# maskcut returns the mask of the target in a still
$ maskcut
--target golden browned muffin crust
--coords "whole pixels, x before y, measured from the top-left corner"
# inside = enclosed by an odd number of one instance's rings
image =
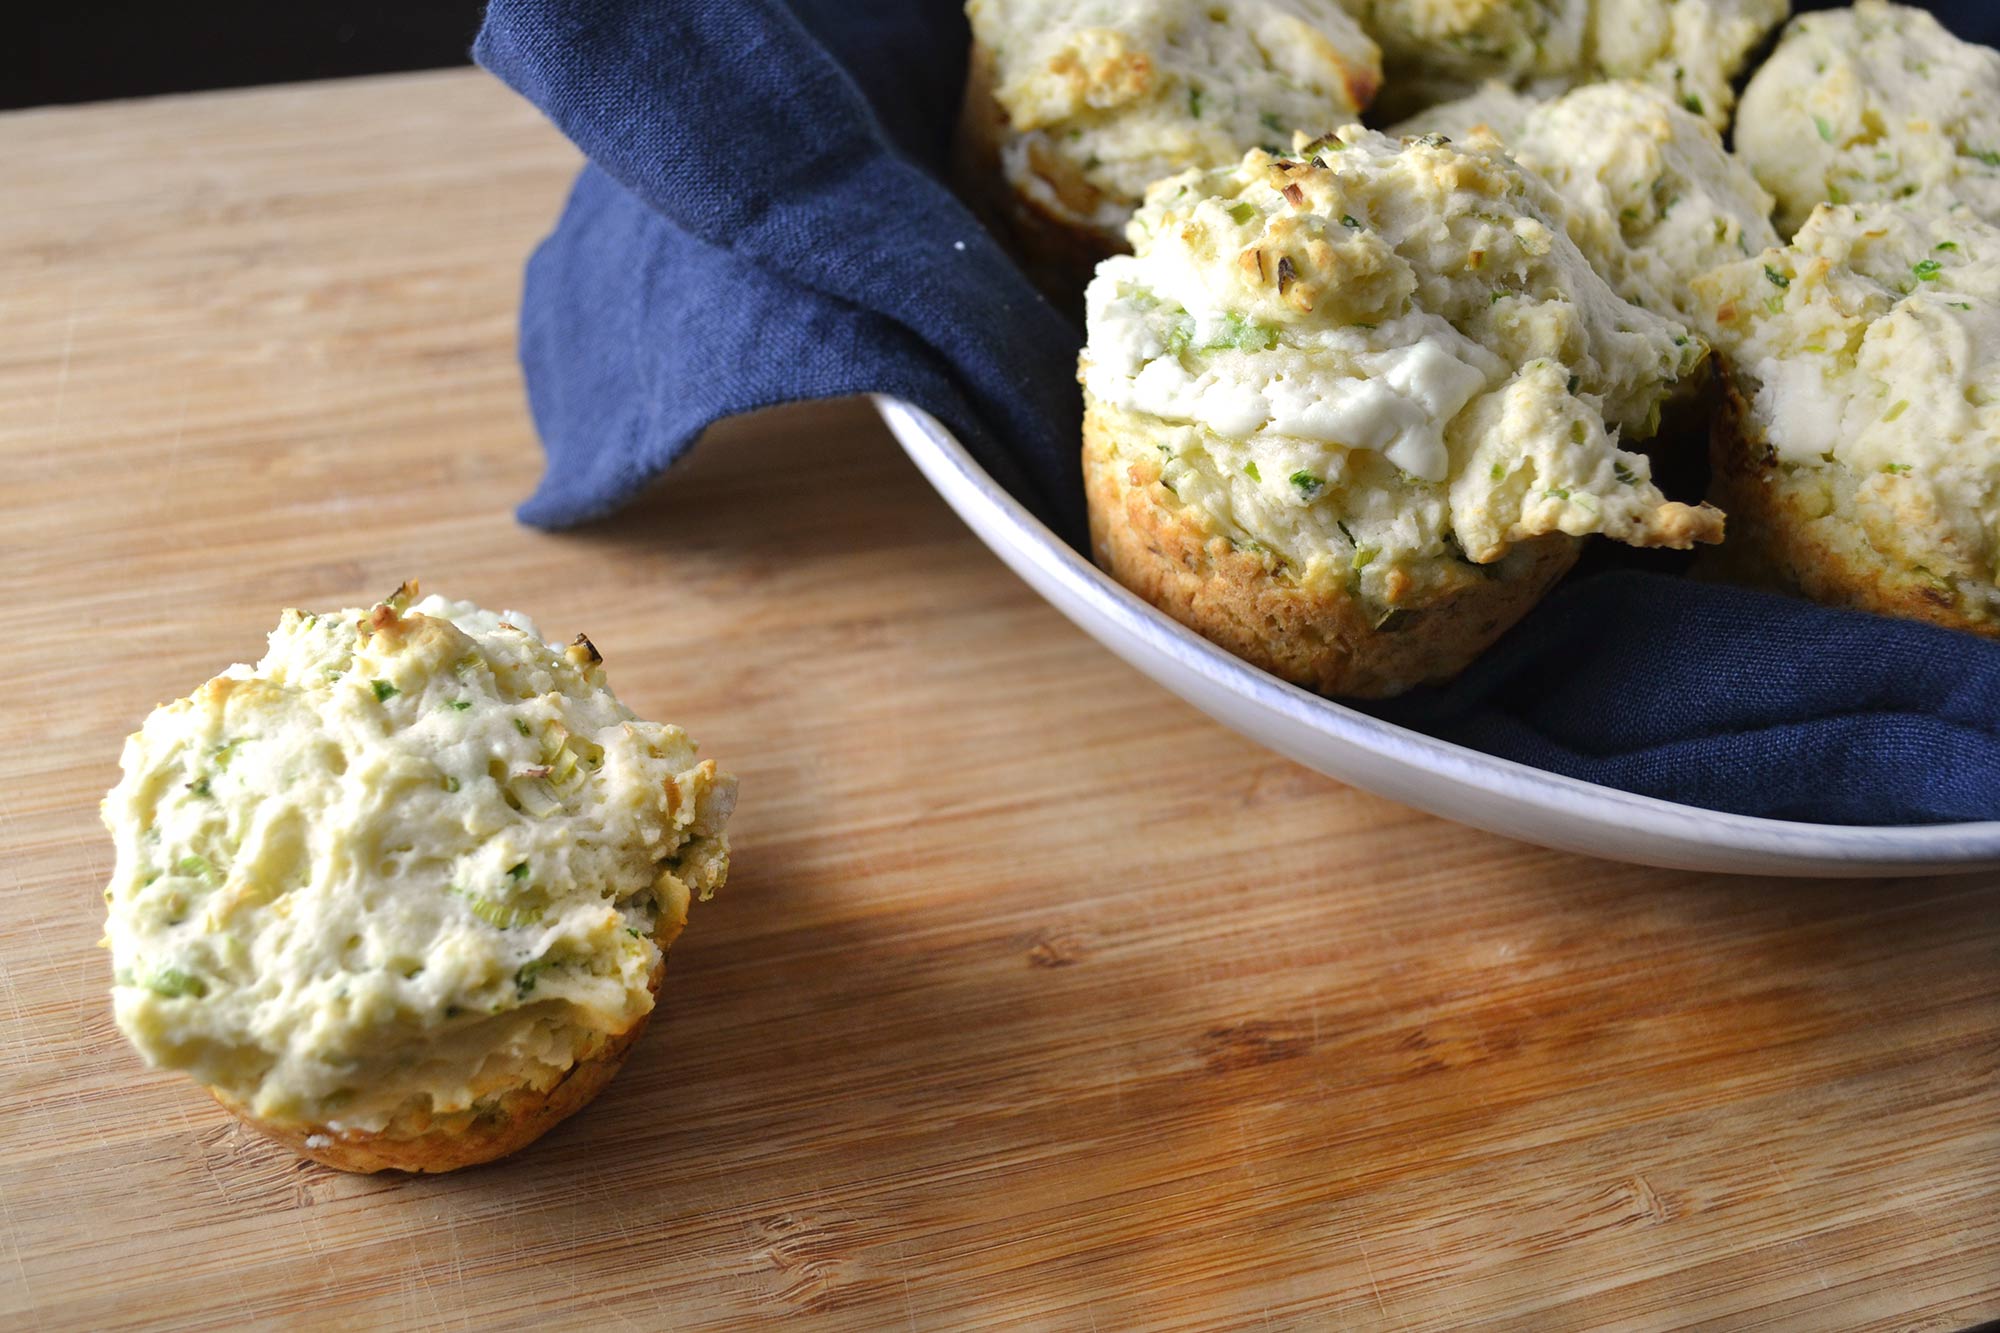
[[[592,1054],[579,1060],[557,1083],[545,1089],[514,1088],[465,1111],[435,1117],[420,1109],[406,1112],[379,1131],[342,1130],[261,1120],[219,1090],[209,1090],[219,1103],[257,1133],[325,1166],[361,1174],[392,1170],[416,1173],[439,1173],[491,1162],[523,1149],[589,1103],[618,1072],[651,1017],[650,1011]],[[664,961],[654,972],[649,988],[656,997],[664,975]]]
[[[1419,608],[1382,610],[1340,582],[1303,583],[1274,553],[1237,547],[1199,510],[1183,504],[1161,481],[1156,451],[1131,418],[1093,403],[1085,417],[1083,463],[1093,556],[1120,583],[1167,614],[1233,653],[1287,681],[1327,695],[1383,699],[1457,674],[1527,612],[1576,561],[1580,541],[1559,532],[1516,543],[1504,558],[1489,565],[1465,564],[1462,577],[1428,596]]]

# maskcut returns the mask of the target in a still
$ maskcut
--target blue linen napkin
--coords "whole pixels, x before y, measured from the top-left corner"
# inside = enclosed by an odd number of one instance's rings
[[[528,263],[520,346],[532,411],[548,455],[547,475],[520,515],[535,526],[572,526],[610,512],[674,462],[714,420],[784,401],[884,391],[916,402],[950,425],[991,474],[1067,539],[1082,548],[1077,330],[1038,293],[941,180],[963,77],[967,36],[957,0],[493,0],[474,52],[479,61],[542,109],[589,156],[558,226]],[[1615,565],[1571,579],[1457,682],[1370,708],[1380,716],[1445,739],[1585,780],[1717,810],[1836,823],[1900,824],[2000,818],[2000,642]],[[1933,6],[1967,38],[2000,39],[2000,17],[1985,0]]]

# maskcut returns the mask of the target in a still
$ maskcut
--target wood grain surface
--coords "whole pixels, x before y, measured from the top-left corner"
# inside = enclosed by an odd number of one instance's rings
[[[1107,656],[1024,589],[955,520],[857,403],[792,408],[718,429],[683,473],[601,527],[550,536],[511,521],[539,466],[512,353],[520,264],[557,210],[576,157],[535,114],[475,72],[0,116],[0,610],[0,756],[0,1326],[758,1327],[785,1315],[828,1328],[1957,1328],[2000,1309],[2000,881],[1768,882],[1645,870],[1548,852],[1446,824],[1313,775],[1229,734]],[[146,1070],[111,1025],[98,932],[110,851],[95,817],[124,736],[152,706],[259,649],[281,606],[336,607],[377,596],[405,576],[593,636],[630,704],[683,723],[743,779],[734,879],[675,947],[662,1016],[601,1100],[513,1161],[447,1178],[346,1178],[240,1132],[184,1077]]]

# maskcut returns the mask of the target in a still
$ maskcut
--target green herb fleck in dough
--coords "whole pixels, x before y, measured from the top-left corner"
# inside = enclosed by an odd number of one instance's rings
[[[513,929],[520,926],[533,924],[541,919],[545,911],[544,907],[537,905],[514,906],[497,902],[491,899],[470,897],[468,901],[469,908],[479,919],[499,929]]]
[[[207,983],[201,978],[180,969],[170,967],[148,975],[143,984],[149,990],[166,998],[204,998],[208,992]]]
[[[554,965],[554,961],[543,956],[524,964],[517,971],[515,977],[518,998],[524,998],[535,989],[538,975]]]
[[[1203,347],[1204,351],[1231,349],[1246,351],[1270,350],[1278,344],[1277,329],[1230,312],[1225,314],[1219,322],[1221,329]]]

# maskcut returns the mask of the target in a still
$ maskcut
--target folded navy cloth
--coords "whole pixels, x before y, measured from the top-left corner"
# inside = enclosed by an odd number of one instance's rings
[[[1531,616],[1451,684],[1368,707],[1376,715],[1450,741],[1587,781],[1715,809],[1816,822],[1872,825],[2000,818],[2000,645],[1951,630],[1837,610],[1772,594],[1631,570],[1613,570],[1562,584]]]
[[[520,349],[533,413],[549,458],[545,479],[520,514],[530,524],[560,528],[609,513],[672,463],[716,420],[780,402],[879,391],[910,399],[948,424],[994,477],[1073,544],[1083,545],[1075,326],[1046,302],[942,181],[969,40],[955,0],[493,0],[475,49],[478,60],[542,109],[589,157],[559,224],[528,264]],[[1554,772],[1707,808],[1832,823],[1905,824],[2000,818],[2000,642],[1713,584],[1614,567],[1574,577],[1458,681],[1371,709],[1402,725]],[[2000,17],[1985,0],[1933,7],[1965,36],[1993,41]]]
[[[1080,334],[1037,293],[939,178],[961,94],[968,33],[950,0],[723,0],[496,0],[475,45],[477,59],[540,107],[591,158],[557,230],[529,265],[521,348],[535,417],[550,458],[546,478],[521,517],[538,525],[568,525],[606,513],[681,454],[711,421],[777,402],[876,391],[907,397],[951,425],[990,473],[1073,539],[1083,530],[1075,373]]]

